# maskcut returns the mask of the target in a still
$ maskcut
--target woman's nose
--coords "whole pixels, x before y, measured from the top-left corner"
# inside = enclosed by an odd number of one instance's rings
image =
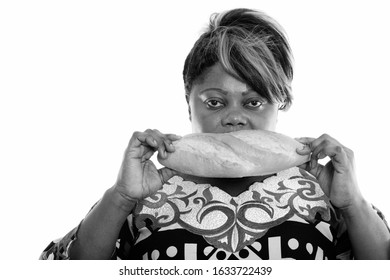
[[[222,125],[225,126],[246,126],[248,123],[248,118],[241,112],[235,111],[233,112],[229,112],[222,120]]]

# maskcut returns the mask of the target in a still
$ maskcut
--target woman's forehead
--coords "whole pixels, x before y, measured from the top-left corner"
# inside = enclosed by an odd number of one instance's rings
[[[231,91],[246,92],[251,91],[250,86],[243,81],[226,72],[221,65],[218,63],[213,66],[206,69],[204,73],[196,81],[194,85],[198,91],[202,91],[208,88],[217,88],[226,91]]]

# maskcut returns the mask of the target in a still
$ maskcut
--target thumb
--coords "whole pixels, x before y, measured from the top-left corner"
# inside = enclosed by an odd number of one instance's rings
[[[309,160],[309,162],[303,164],[298,166],[300,168],[305,170],[315,177],[318,178],[322,171],[324,167],[320,164],[317,164],[313,169],[312,167]]]
[[[171,178],[179,174],[177,171],[166,167],[164,167],[160,169],[159,168],[158,173],[159,173],[162,184],[164,184]]]
[[[309,145],[307,144],[309,144],[315,140],[315,138],[311,137],[295,137],[294,140],[295,140],[303,144]]]
[[[308,137],[301,137],[299,138],[295,138],[293,139],[302,144],[302,146],[301,147],[296,149],[296,152],[300,155],[307,155],[311,153],[311,142],[313,142],[314,138]]]

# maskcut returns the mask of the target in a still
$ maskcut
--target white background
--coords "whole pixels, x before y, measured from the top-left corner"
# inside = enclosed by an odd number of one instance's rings
[[[192,132],[188,117],[181,74],[185,57],[207,23],[211,13],[238,7],[255,8],[268,13],[283,25],[288,34],[295,58],[295,75],[293,85],[294,102],[292,108],[279,116],[278,131],[293,137],[304,136],[317,137],[326,132],[356,152],[356,166],[360,187],[365,197],[390,217],[388,167],[390,137],[386,123],[389,118],[389,89],[390,41],[388,29],[390,22],[386,1],[244,1],[156,1],[15,1],[1,1],[0,8],[0,166],[1,259],[36,259],[51,240],[62,236],[78,224],[90,208],[115,181],[124,150],[133,131],[156,128],[163,132],[183,135]]]

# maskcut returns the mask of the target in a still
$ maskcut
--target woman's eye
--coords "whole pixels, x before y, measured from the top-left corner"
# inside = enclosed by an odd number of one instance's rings
[[[246,106],[247,106],[251,108],[258,108],[262,106],[263,104],[264,103],[258,100],[252,100],[248,102],[247,101]]]
[[[213,99],[209,100],[208,100],[204,103],[206,103],[207,107],[214,109],[220,108],[224,106],[224,105],[221,101]]]

